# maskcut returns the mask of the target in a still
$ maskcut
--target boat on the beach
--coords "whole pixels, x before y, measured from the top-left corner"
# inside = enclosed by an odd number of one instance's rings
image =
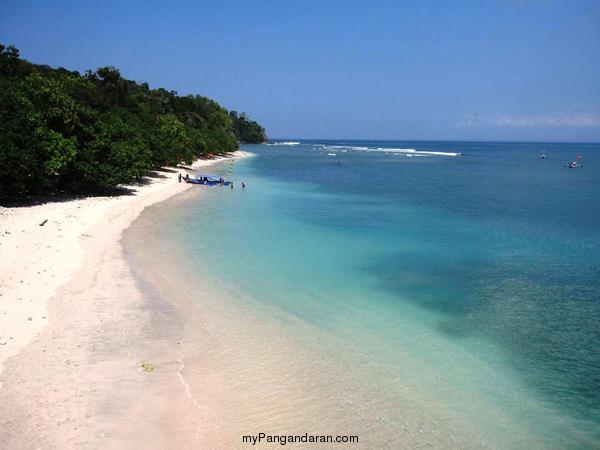
[[[186,183],[202,185],[209,186],[221,186],[219,185],[228,186],[233,182],[226,180],[222,177],[214,175],[203,174],[199,174],[194,178],[184,178]]]

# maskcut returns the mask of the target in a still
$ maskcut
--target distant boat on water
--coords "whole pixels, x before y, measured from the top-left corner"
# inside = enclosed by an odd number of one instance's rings
[[[574,160],[567,165],[565,166],[571,169],[580,168],[584,167],[580,164],[581,159],[582,161],[582,157],[581,155],[577,155],[575,160]]]

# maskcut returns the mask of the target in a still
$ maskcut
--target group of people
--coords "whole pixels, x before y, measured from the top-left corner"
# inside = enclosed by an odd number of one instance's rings
[[[246,185],[245,187],[245,183],[242,182],[241,185],[242,189],[245,189]],[[230,188],[233,189],[234,187],[233,182],[230,183]]]

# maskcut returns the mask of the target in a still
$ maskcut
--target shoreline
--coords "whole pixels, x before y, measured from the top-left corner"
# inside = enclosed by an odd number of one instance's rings
[[[49,324],[7,364],[0,378],[6,385],[0,392],[0,417],[0,443],[9,448],[238,448],[242,436],[264,431],[283,434],[317,433],[360,436],[359,449],[392,444],[398,448],[466,446],[486,447],[477,431],[410,385],[391,377],[385,370],[369,368],[371,361],[327,332],[314,327],[281,310],[256,303],[246,294],[214,274],[203,273],[193,264],[182,264],[186,259],[184,248],[166,239],[160,232],[169,230],[169,219],[179,212],[204,206],[204,191],[189,190],[177,183],[175,173],[149,196],[130,197],[104,211],[102,217],[79,237],[85,258],[48,304]]]
[[[138,339],[147,338],[160,342],[165,336],[157,336],[151,326],[156,314],[173,314],[160,305],[156,311],[149,312],[124,259],[121,241],[122,234],[146,207],[161,202],[193,186],[177,182],[177,174],[184,169],[176,168],[156,173],[139,185],[127,186],[136,193],[117,197],[93,197],[26,207],[0,209],[0,247],[3,257],[0,263],[0,405],[0,443],[10,447],[87,445],[77,440],[89,435],[81,430],[101,427],[102,421],[90,420],[90,403],[109,405],[116,398],[106,388],[106,398],[92,401],[106,385],[105,380],[126,367],[129,373],[132,365],[141,365],[131,349],[146,345]],[[247,152],[239,151],[225,157],[195,161],[193,171],[228,159],[248,156]],[[156,348],[141,348],[140,356],[151,357],[153,351],[160,351]],[[120,404],[128,412],[132,405]],[[112,436],[119,442],[123,437]],[[64,415],[64,420],[53,420]],[[147,375],[140,369],[138,375]],[[114,333],[106,331],[112,326]]]
[[[356,448],[374,448],[385,444],[400,448],[433,447],[487,447],[476,429],[410,384],[405,385],[381,367],[375,368],[368,356],[329,333],[251,295],[194,263],[185,239],[177,232],[172,235],[172,223],[185,208],[211,204],[209,199],[198,199],[194,204],[194,192],[188,191],[171,198],[160,207],[156,205],[146,209],[126,231],[123,238],[125,252],[140,287],[150,296],[155,294],[180,313],[179,338],[181,369],[178,373],[190,401],[200,409],[189,413],[203,419],[201,432],[203,448],[238,448],[243,435],[255,434],[257,430],[288,435],[308,432],[318,434],[359,435],[360,441]]]

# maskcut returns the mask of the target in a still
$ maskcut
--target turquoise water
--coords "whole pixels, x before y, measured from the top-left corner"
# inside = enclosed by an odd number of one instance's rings
[[[212,188],[180,210],[169,225],[171,238],[178,240],[200,272],[248,294],[244,301],[282,311],[322,333],[320,339],[330,338],[369,359],[371,371],[388,373],[385,389],[401,389],[408,386],[431,398],[477,429],[487,444],[500,447],[591,448],[600,446],[600,163],[600,145],[512,143],[305,141],[297,143],[245,146],[257,156],[236,161],[233,170],[234,190]],[[579,170],[563,167],[578,155],[582,156]],[[366,389],[380,388],[369,384],[368,370],[359,376]],[[225,174],[227,163],[216,171]]]

